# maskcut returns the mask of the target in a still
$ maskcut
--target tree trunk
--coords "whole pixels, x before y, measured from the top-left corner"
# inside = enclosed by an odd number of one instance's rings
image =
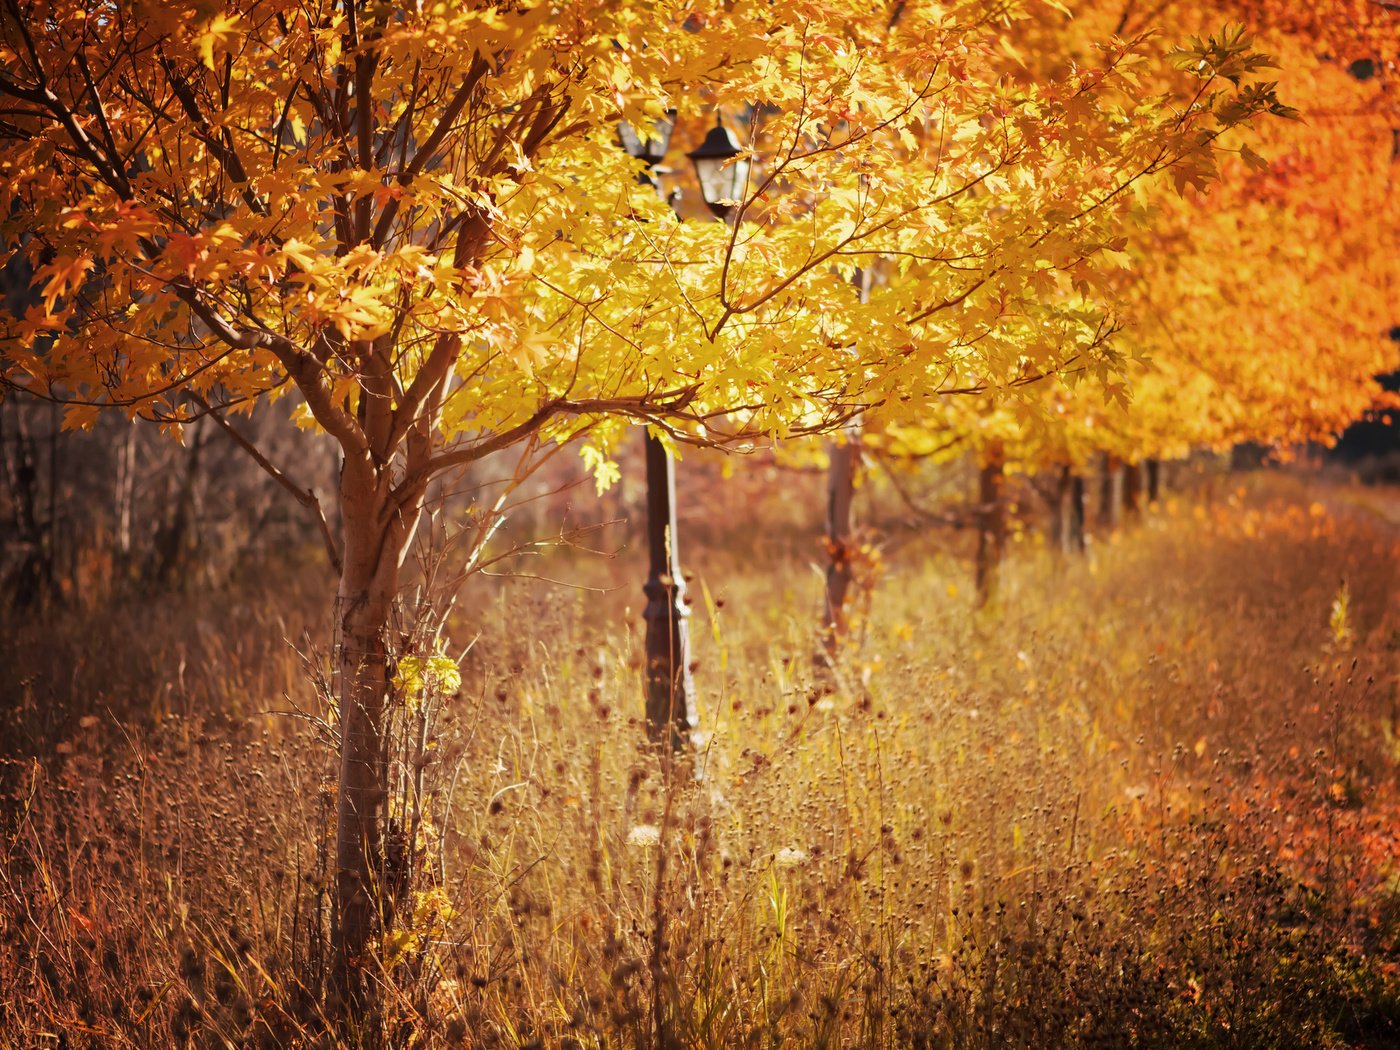
[[[2,448],[6,477],[17,520],[17,531],[24,547],[24,557],[11,578],[5,582],[12,590],[16,607],[22,609],[33,607],[52,591],[53,571],[52,547],[49,532],[53,522],[41,522],[39,516],[39,476],[33,442],[28,433],[22,408],[14,403],[16,428],[12,458],[8,441]]]
[[[829,458],[826,536],[828,554],[823,625],[823,641],[828,667],[834,662],[848,625],[847,601],[854,578],[853,504],[855,482],[860,460],[860,426],[856,423],[847,427],[840,440],[830,445]],[[868,304],[873,284],[873,270],[863,267],[856,270],[853,276],[859,302]]]
[[[388,700],[393,669],[390,665],[389,637],[402,564],[421,510],[421,499],[390,513],[388,479],[365,458],[347,459],[341,473],[340,506],[343,518],[343,560],[336,607],[338,696],[340,711],[341,757],[337,815],[333,987],[342,1015],[365,1027],[372,1037],[375,1023],[374,998],[367,989],[368,955],[381,931],[385,905],[382,838],[388,783],[387,740]]]
[[[1084,477],[1075,473],[1071,478],[1070,493],[1070,546],[1073,552],[1083,554],[1086,550],[1086,487]]]
[[[1123,464],[1116,456],[1106,453],[1103,459],[1103,471],[1101,479],[1099,514],[1099,525],[1106,531],[1116,530],[1121,524],[1123,500]]]
[[[118,556],[124,571],[131,554],[132,548],[136,431],[136,427],[133,423],[128,427],[117,453],[117,464],[115,490],[116,543]]]
[[[1150,504],[1155,504],[1160,500],[1161,478],[1161,462],[1154,457],[1146,461],[1146,479],[1147,499]]]
[[[1067,465],[1061,469],[1056,490],[1055,521],[1054,538],[1058,549],[1062,554],[1083,553],[1085,549],[1085,488],[1083,478],[1073,472],[1073,468]]]
[[[1141,515],[1143,465],[1138,463],[1129,463],[1124,466],[1124,474],[1122,490],[1122,502],[1124,515],[1131,519],[1138,519]]]
[[[828,494],[826,536],[829,561],[826,576],[824,620],[824,644],[828,658],[834,658],[847,625],[846,603],[853,580],[853,507],[855,478],[860,452],[858,430],[846,434],[846,440],[833,444],[829,450]]]
[[[1004,496],[1005,473],[1003,451],[995,445],[985,452],[979,475],[977,519],[978,525],[978,540],[975,570],[976,588],[979,606],[985,605],[996,596],[1000,567],[1004,554],[1006,539],[1006,508]]]
[[[182,568],[190,561],[190,557],[199,541],[197,526],[198,486],[201,482],[200,464],[206,433],[202,427],[195,426],[192,441],[185,459],[183,474],[167,519],[159,528],[154,542],[152,576],[163,587],[171,585]]]
[[[60,467],[60,449],[59,438],[62,427],[59,406],[56,402],[50,402],[49,409],[48,501],[47,531],[48,547],[47,561],[49,574],[50,592],[56,596],[62,592],[58,583],[61,578],[60,567],[60,519],[58,511],[58,502]]]

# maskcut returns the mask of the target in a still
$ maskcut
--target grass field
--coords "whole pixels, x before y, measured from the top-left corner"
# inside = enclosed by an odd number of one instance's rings
[[[1400,531],[1384,494],[1272,476],[1172,498],[1080,559],[1052,558],[1031,537],[1014,546],[997,604],[977,612],[966,566],[934,539],[908,535],[868,570],[868,613],[835,675],[817,668],[815,547],[801,542],[694,544],[688,551],[703,732],[693,759],[666,764],[642,745],[637,588],[578,590],[527,582],[470,585],[442,634],[462,681],[445,672],[410,689],[396,742],[402,771],[391,799],[395,913],[375,963],[390,994],[383,1045],[425,1047],[1058,1047],[1400,1047]],[[334,1045],[321,1018],[332,828],[334,714],[318,686],[328,662],[312,571],[268,569],[258,582],[13,619],[3,627],[4,800],[0,866],[0,1047],[317,1047]],[[618,563],[576,556],[560,571],[583,583],[612,584]]]

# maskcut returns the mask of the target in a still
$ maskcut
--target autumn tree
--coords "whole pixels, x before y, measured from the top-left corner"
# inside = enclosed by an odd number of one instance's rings
[[[919,404],[956,390],[1010,396],[1068,364],[1111,371],[1103,315],[1085,298],[1097,281],[1093,259],[1119,235],[1124,187],[1164,167],[1203,168],[1223,130],[1273,102],[1265,86],[1245,83],[1233,110],[1198,101],[1185,107],[1135,89],[1136,43],[1106,43],[1102,64],[1038,84],[1007,84],[998,69],[1005,23],[1040,11],[1003,2],[794,5],[402,5],[345,0],[130,5],[93,0],[4,0],[0,34],[0,212],[6,256],[31,266],[37,298],[3,333],[4,376],[12,389],[65,403],[69,425],[84,426],[104,409],[155,422],[171,433],[207,415],[322,520],[321,508],[292,465],[275,463],[239,430],[239,415],[258,399],[276,399],[340,446],[339,535],[323,530],[338,577],[335,617],[341,759],[337,816],[335,974],[348,1001],[357,1001],[379,921],[387,723],[394,706],[391,618],[430,482],[504,448],[543,448],[578,438],[602,483],[613,471],[607,453],[629,423],[643,422],[671,441],[719,444],[826,431],[881,403]],[[614,142],[619,119],[643,128],[664,106],[753,115],[731,224],[676,222]],[[879,258],[899,277],[862,302],[850,276]],[[1190,76],[1225,86],[1243,51],[1206,55]],[[1057,302],[1045,290],[1071,281],[1084,302]]]

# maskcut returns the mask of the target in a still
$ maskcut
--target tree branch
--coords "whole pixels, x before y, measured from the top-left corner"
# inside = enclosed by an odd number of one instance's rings
[[[235,428],[199,392],[187,391],[188,396],[229,435],[238,446],[302,505],[315,513],[327,554],[337,575],[341,573],[343,564],[340,552],[318,498],[313,489],[300,487],[261,452],[254,444]]]

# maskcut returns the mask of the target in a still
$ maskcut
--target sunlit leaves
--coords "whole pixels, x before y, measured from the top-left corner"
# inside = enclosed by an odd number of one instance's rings
[[[317,419],[354,445],[356,428],[373,431],[385,463],[419,421],[438,445],[521,427],[562,439],[614,413],[662,423],[699,442],[825,430],[861,411],[919,414],[957,390],[1017,402],[1027,426],[1059,425],[1032,387],[1044,378],[1097,377],[1112,401],[1123,398],[1111,333],[1134,184],[1170,170],[1183,190],[1213,179],[1220,134],[1275,107],[1271,88],[1252,79],[1268,62],[1236,31],[1190,43],[1181,84],[1214,78],[1221,86],[1199,96],[1163,86],[1158,51],[1143,38],[1094,40],[1096,59],[1030,78],[1005,76],[1006,40],[1024,32],[1016,61],[1028,70],[1039,10],[1001,3],[905,4],[899,17],[851,4],[738,5],[650,2],[635,5],[335,6],[318,15],[280,0],[145,9],[102,38],[82,25],[70,0],[33,29],[37,60],[11,24],[2,37],[14,94],[51,81],[56,95],[7,129],[5,238],[34,266],[44,305],[5,332],[13,373],[160,415],[175,411],[183,384],[223,402],[295,383]],[[676,149],[717,111],[738,130],[753,169],[733,226],[673,217],[614,141],[620,118],[642,127],[666,105],[681,109]],[[862,298],[850,279],[859,270],[879,275]]]

